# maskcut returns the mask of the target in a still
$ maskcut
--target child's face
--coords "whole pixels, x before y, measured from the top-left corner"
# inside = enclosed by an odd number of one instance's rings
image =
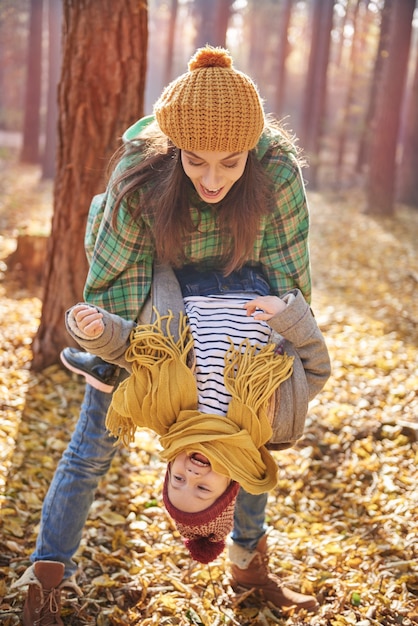
[[[248,156],[248,151],[236,153],[224,152],[202,151],[196,151],[192,152],[181,150],[181,159],[184,171],[191,180],[200,197],[205,201],[209,203],[216,203],[222,200],[227,194],[236,181],[241,177],[244,171]]]
[[[213,471],[209,461],[206,457],[199,453],[188,454],[184,452],[175,458],[169,469],[168,492],[168,498],[173,506],[184,512],[191,513],[200,512],[211,506],[224,492],[227,488],[230,482],[229,478]]]

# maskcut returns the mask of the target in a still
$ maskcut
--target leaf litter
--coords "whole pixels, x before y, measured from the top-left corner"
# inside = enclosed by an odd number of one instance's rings
[[[312,218],[311,252],[314,283],[313,307],[331,353],[333,373],[321,395],[311,403],[305,435],[295,448],[276,454],[280,479],[268,502],[270,565],[288,585],[316,595],[321,603],[318,615],[280,613],[275,607],[255,602],[248,593],[237,596],[230,587],[225,553],[208,567],[191,561],[160,501],[164,468],[155,436],[146,430],[139,433],[133,445],[118,452],[106,477],[100,483],[77,555],[83,596],[67,595],[63,602],[63,620],[66,625],[122,626],[126,624],[200,626],[236,625],[245,626],[299,625],[328,626],[410,625],[418,623],[418,306],[418,211],[400,206],[394,218],[372,218],[362,213],[363,194],[351,191],[342,193],[309,193]],[[43,206],[44,228],[50,223],[50,196],[39,186],[37,169],[8,168],[5,173],[7,199],[0,205],[2,278],[0,293],[0,623],[9,626],[19,623],[25,594],[10,587],[26,568],[37,537],[43,498],[76,422],[84,388],[82,380],[55,365],[38,374],[31,372],[31,344],[41,316],[41,298],[13,283],[3,262],[19,227],[31,228],[31,219],[39,220],[40,211],[19,213],[16,224],[7,212],[11,202],[19,206],[19,176],[27,176],[25,185]]]

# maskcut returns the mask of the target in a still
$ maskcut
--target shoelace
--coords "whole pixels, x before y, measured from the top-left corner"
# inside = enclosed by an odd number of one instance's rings
[[[59,611],[59,599],[60,591],[54,588],[50,590],[43,590],[45,598],[40,610],[39,619],[34,621],[34,626],[57,626],[56,616]]]
[[[268,584],[271,582],[273,582],[279,586],[283,586],[280,579],[269,571],[269,556],[267,553],[257,552],[255,556],[252,561],[256,564],[258,563],[260,567],[259,574],[259,582],[262,584]]]

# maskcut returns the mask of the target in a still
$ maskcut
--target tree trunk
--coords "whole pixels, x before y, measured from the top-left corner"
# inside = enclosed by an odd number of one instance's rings
[[[215,22],[215,18],[213,6],[213,0],[209,2],[206,0],[194,0],[195,26],[196,29],[195,48],[203,47],[207,43],[215,46],[214,36]]]
[[[66,309],[81,300],[87,269],[84,247],[84,233],[89,206],[93,195],[103,190],[105,185],[104,173],[108,160],[114,151],[125,128],[143,115],[143,102],[146,68],[147,34],[147,4],[136,0],[100,0],[64,0],[64,33],[62,70],[59,88],[59,122],[57,171],[54,190],[54,211],[49,242],[41,323],[33,345],[33,369],[38,370],[58,361],[60,351],[69,341],[64,324],[64,314]]]
[[[173,78],[173,70],[174,48],[175,34],[177,22],[178,6],[178,0],[171,0],[171,5],[168,29],[168,34],[166,52],[165,58],[164,77],[164,85],[167,85]]]
[[[264,5],[261,10],[257,10],[254,0],[252,0],[249,4],[247,11],[246,29],[248,37],[248,57],[247,64],[249,73],[256,81],[258,85],[265,84],[262,77],[263,69],[262,55],[260,42],[262,39],[264,44],[266,38],[262,38],[263,26],[263,13],[265,9]]]
[[[42,41],[42,22],[43,0],[31,0],[30,5],[29,41],[28,46],[26,71],[27,69],[25,103],[23,133],[23,143],[20,160],[25,163],[39,163],[40,115],[41,93],[41,75],[42,63],[41,59]]]
[[[232,5],[234,0],[217,0],[217,10],[215,26],[217,40],[221,46],[226,46],[227,33],[231,12]]]
[[[57,94],[61,62],[61,41],[62,19],[62,4],[53,0],[48,0],[48,32],[49,36],[48,49],[48,80],[47,111],[45,127],[45,144],[42,162],[42,179],[53,179],[55,174],[56,164],[57,130],[58,111]]]
[[[275,110],[276,91],[275,87],[277,68],[276,58],[278,46],[277,42],[278,36],[278,26],[280,19],[280,5],[274,0],[266,0],[262,2],[258,0],[249,0],[245,15],[245,28],[244,37],[248,42],[242,47],[248,52],[248,59],[246,65],[246,70],[258,86],[263,96],[266,112]]]
[[[350,132],[349,125],[353,104],[356,85],[356,81],[360,65],[360,40],[363,35],[362,29],[360,24],[362,0],[356,0],[353,17],[354,30],[352,40],[349,62],[349,73],[347,90],[342,112],[342,119],[338,133],[337,144],[336,173],[337,186],[341,184],[343,166],[345,154]]]
[[[392,215],[394,211],[396,171],[396,156],[401,108],[408,63],[412,26],[412,20],[415,7],[415,0],[402,0],[402,2],[394,2],[389,42],[388,57],[385,64],[379,94],[375,125],[370,150],[370,168],[367,186],[367,203],[366,212],[370,214]]]
[[[195,0],[195,10],[196,32],[195,46],[198,48],[208,44],[215,46],[226,47],[226,36],[227,28],[232,2],[232,0],[211,0],[209,3],[208,0]]]
[[[375,118],[377,102],[377,94],[381,79],[384,65],[385,57],[389,44],[389,36],[391,20],[392,8],[394,0],[385,0],[381,15],[381,21],[379,41],[374,67],[368,107],[360,140],[359,145],[356,168],[356,172],[362,172],[368,161],[370,142],[373,130],[372,125]]]
[[[34,289],[41,288],[43,283],[45,265],[47,262],[47,237],[42,235],[18,235],[16,249],[6,260],[8,274],[18,281],[19,285],[27,288]]]
[[[418,207],[418,112],[418,58],[416,54],[415,61],[415,69],[412,87],[409,95],[406,116],[403,141],[402,162],[399,180],[399,197],[401,201],[414,207]]]
[[[276,69],[277,67],[274,100],[274,111],[277,117],[283,116],[284,108],[285,80],[286,78],[286,62],[290,49],[288,34],[292,10],[293,0],[285,0],[281,8],[280,20],[278,38],[277,62]]]
[[[322,125],[325,115],[327,71],[328,67],[330,47],[330,41],[333,19],[334,0],[314,0],[313,4],[312,27],[312,40],[302,117],[302,144],[308,155],[310,166],[307,175],[311,189],[315,188],[317,184],[319,161],[320,143],[323,131]]]

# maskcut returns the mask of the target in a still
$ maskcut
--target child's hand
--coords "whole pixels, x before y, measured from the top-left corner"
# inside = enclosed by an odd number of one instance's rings
[[[260,319],[258,320],[268,321],[277,314],[283,311],[287,306],[285,302],[276,296],[260,296],[245,304],[244,307],[247,311],[247,316],[253,315],[254,319]]]
[[[104,329],[104,324],[102,320],[103,314],[98,312],[95,308],[84,304],[73,306],[72,313],[75,321],[79,329],[89,337],[94,338],[101,335]]]

